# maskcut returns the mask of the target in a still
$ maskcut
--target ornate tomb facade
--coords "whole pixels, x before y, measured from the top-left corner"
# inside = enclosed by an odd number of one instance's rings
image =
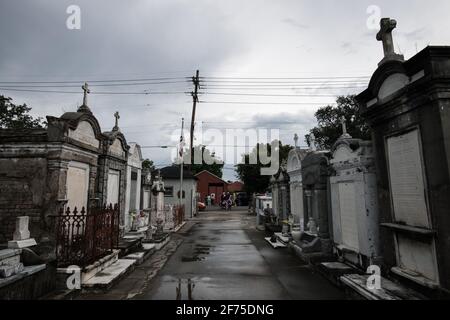
[[[396,24],[395,20],[381,19],[381,29],[378,39],[383,41],[385,56],[372,77],[368,88],[357,97],[361,110],[372,128],[374,145],[376,152],[381,229],[380,234],[385,270],[405,282],[412,283],[426,291],[441,293],[450,291],[450,244],[448,240],[450,236],[450,109],[450,48],[429,46],[407,61],[393,51],[392,40],[392,32]]]
[[[142,158],[141,149],[139,145],[135,143],[130,143],[129,155],[127,165],[127,178],[126,189],[125,206],[124,215],[125,227],[125,231],[132,229],[133,219],[134,214],[137,216],[139,216],[143,208],[141,205],[142,164]],[[149,207],[149,203],[147,203],[147,207]]]
[[[346,132],[345,119],[342,119],[343,134],[333,147],[333,155],[330,163],[334,171],[334,175],[330,177],[330,183],[333,235],[333,240],[337,254],[346,261],[365,270],[371,265],[379,262],[379,229],[377,191],[374,156],[371,142],[353,138]]]
[[[294,225],[304,225],[304,210],[303,195],[302,172],[302,168],[301,163],[308,151],[306,150],[301,150],[298,146],[297,148],[298,137],[299,136],[295,135],[295,148],[291,150],[288,156],[287,165],[287,173],[289,177],[290,210],[290,214],[294,217],[293,218]]]

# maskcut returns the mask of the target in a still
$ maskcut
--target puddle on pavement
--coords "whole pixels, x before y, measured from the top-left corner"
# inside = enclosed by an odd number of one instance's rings
[[[190,278],[186,280],[178,279],[178,283],[176,288],[175,289],[176,296],[176,300],[182,300],[183,298],[189,300],[194,300],[193,295],[194,290],[195,286],[194,282]],[[186,294],[186,298],[183,297],[183,292],[187,293]]]
[[[211,247],[210,245],[206,245],[196,244],[193,250],[193,254],[188,256],[183,256],[181,259],[182,262],[191,262],[202,261],[206,259],[206,256],[210,254]]]

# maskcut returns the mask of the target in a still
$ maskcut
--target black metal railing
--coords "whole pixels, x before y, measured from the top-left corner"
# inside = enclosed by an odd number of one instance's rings
[[[118,248],[119,236],[119,209],[117,205],[114,206],[110,205],[102,208],[90,208],[87,212],[84,207],[80,211],[75,207],[71,212],[71,208],[61,209],[59,214],[56,218],[56,255],[59,268],[72,265],[76,265],[80,267],[84,267],[105,256],[111,253],[113,249]]]

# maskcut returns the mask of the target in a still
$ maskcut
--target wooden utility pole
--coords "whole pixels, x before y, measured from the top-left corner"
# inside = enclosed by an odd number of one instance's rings
[[[179,197],[179,201],[180,209],[183,204],[183,177],[184,173],[183,172],[184,166],[184,162],[183,158],[184,154],[183,155],[184,141],[184,118],[182,118],[181,134],[180,139],[180,148],[179,152],[180,158],[180,184]]]
[[[192,117],[190,131],[190,165],[192,165],[194,161],[194,148],[193,144],[194,136],[195,121],[196,107],[198,100],[198,90],[200,85],[199,76],[199,70],[196,71],[196,76],[191,78],[194,84],[194,90],[191,94],[193,99],[193,104]]]

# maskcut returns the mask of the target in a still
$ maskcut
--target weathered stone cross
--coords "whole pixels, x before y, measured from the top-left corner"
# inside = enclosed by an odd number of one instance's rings
[[[376,37],[378,41],[382,41],[383,43],[384,54],[386,58],[387,57],[393,55],[395,55],[395,50],[393,40],[392,31],[396,28],[397,24],[396,20],[388,18],[383,18],[380,22],[380,26],[381,28]]]
[[[119,130],[118,121],[120,118],[119,112],[117,110],[114,114],[115,119],[115,123],[114,130]]]
[[[82,87],[82,88],[84,92],[83,99],[83,106],[87,106],[87,94],[91,93],[90,92],[89,88],[88,87],[88,83],[87,85],[86,81]]]

